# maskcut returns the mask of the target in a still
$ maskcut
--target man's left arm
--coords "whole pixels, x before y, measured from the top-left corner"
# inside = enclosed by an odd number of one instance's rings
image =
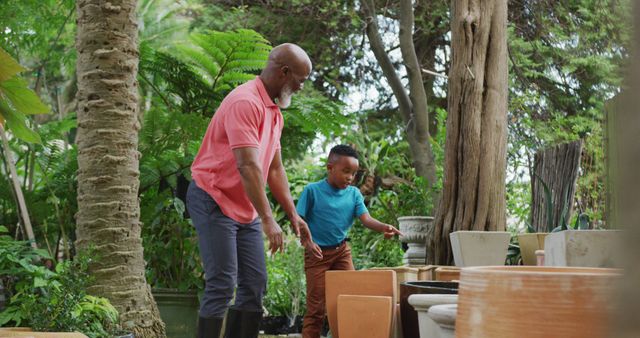
[[[299,215],[296,210],[290,191],[286,172],[282,162],[280,149],[278,150],[275,155],[270,165],[268,175],[267,182],[271,192],[277,201],[282,207],[290,221],[295,234],[300,237],[303,245],[313,247],[313,253],[318,256],[321,256],[321,252],[317,246],[312,246],[311,234],[306,223]]]

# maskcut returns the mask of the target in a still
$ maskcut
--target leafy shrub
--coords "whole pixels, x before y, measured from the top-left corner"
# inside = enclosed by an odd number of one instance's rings
[[[267,291],[264,300],[264,306],[269,316],[285,316],[289,318],[291,326],[296,316],[303,315],[306,304],[306,281],[304,271],[304,249],[299,244],[297,239],[294,235],[290,234],[286,237],[284,252],[276,254],[267,258],[267,264],[268,282]]]
[[[7,308],[0,312],[0,326],[11,324],[18,326],[29,326],[37,331],[57,331],[64,332],[79,331],[93,338],[112,337],[118,329],[118,311],[104,298],[88,295],[85,290],[92,281],[87,270],[90,259],[88,255],[77,255],[73,261],[65,261],[56,266],[55,271],[51,271],[41,264],[46,261],[50,262],[50,258],[45,250],[35,250],[26,241],[16,241],[6,234],[8,229],[0,225],[0,277],[10,297]]]

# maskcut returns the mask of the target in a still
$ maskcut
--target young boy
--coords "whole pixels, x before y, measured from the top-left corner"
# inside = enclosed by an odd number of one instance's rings
[[[364,198],[358,189],[351,185],[359,166],[358,155],[354,149],[346,145],[337,145],[331,149],[327,162],[327,178],[317,182],[307,185],[300,196],[297,206],[297,213],[305,219],[308,224],[314,242],[307,246],[305,254],[305,272],[307,284],[307,309],[303,325],[303,338],[319,338],[325,314],[325,280],[324,275],[327,270],[354,270],[350,249],[346,242],[346,235],[356,217],[360,219],[364,226],[375,231],[383,233],[385,238],[390,238],[397,234],[401,234],[395,227],[381,222],[371,217],[364,203]],[[315,257],[310,251],[318,245],[322,252],[322,258]]]

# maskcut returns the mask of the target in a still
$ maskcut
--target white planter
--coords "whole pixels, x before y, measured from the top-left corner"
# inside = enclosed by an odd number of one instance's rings
[[[445,304],[456,304],[458,299],[458,295],[452,294],[414,294],[409,296],[408,303],[414,307],[418,314],[419,329],[420,333],[420,338],[445,338],[441,334],[442,329],[439,324],[430,317],[428,313],[432,307]]]
[[[455,338],[455,324],[457,312],[457,304],[444,304],[442,305],[437,305],[433,306],[429,309],[427,314],[434,322],[438,324],[439,328],[439,338]]]
[[[417,265],[424,266],[426,259],[426,240],[427,234],[430,228],[433,227],[433,217],[425,216],[407,216],[398,218],[399,226],[400,230],[404,235],[399,237],[401,241],[408,244],[408,248],[403,257],[403,263],[407,265]]]
[[[487,266],[504,265],[511,236],[509,232],[485,231],[458,231],[450,234],[450,238],[455,264],[460,267],[479,266]]]
[[[544,265],[549,266],[590,267],[621,267],[619,250],[622,237],[622,232],[618,230],[567,230],[548,234],[545,240],[545,254]]]

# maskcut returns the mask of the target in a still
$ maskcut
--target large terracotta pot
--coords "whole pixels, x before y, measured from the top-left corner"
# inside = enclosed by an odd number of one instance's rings
[[[81,333],[77,332],[33,332],[30,328],[18,327],[13,328],[0,328],[0,337],[4,338],[13,337],[36,338],[87,338],[87,336]]]
[[[343,295],[381,296],[386,297],[391,297],[392,304],[397,304],[397,294],[395,293],[396,277],[395,271],[391,270],[374,270],[344,271],[334,270],[325,272],[325,289],[326,309],[332,337],[339,338],[338,296]],[[392,325],[396,322],[394,318]]]
[[[360,338],[364,337],[371,338],[389,338],[392,332],[393,312],[394,304],[392,297],[383,296],[338,295],[338,314],[339,318],[338,325],[341,338]]]
[[[396,281],[397,283],[395,287],[395,294],[399,296],[399,288],[400,284],[409,281],[418,281],[418,268],[409,267],[405,266],[399,266],[397,267],[374,267],[369,270],[391,270],[396,272]]]
[[[400,304],[402,331],[404,338],[419,338],[420,336],[418,321],[418,315],[413,306],[409,304],[408,299],[411,294],[457,294],[458,290],[458,282],[428,281],[415,281],[413,282],[405,282],[400,284]]]
[[[616,282],[620,277],[620,271],[611,269],[507,266],[462,268],[459,290],[456,338],[547,338],[552,337],[575,338],[599,338],[607,336],[609,313],[612,304],[611,293]]]

